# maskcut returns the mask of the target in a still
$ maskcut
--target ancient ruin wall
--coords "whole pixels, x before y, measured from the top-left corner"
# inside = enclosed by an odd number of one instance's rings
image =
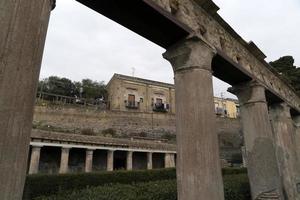
[[[175,138],[175,115],[160,113],[162,114],[154,113],[121,112],[115,111],[98,111],[94,109],[54,106],[35,106],[34,125],[37,128],[46,128],[50,126],[49,131],[52,128],[56,130],[59,129],[66,131],[80,133],[81,130],[86,129],[92,129],[96,133],[100,133],[104,130],[111,128],[115,130],[117,135],[130,137],[135,136],[164,138],[167,139],[171,137]],[[217,117],[217,122],[218,132],[221,138],[240,138],[241,134],[241,125],[239,119],[234,119]],[[237,146],[241,143],[241,139],[235,139],[232,146]],[[221,144],[229,144],[225,141],[221,141]]]

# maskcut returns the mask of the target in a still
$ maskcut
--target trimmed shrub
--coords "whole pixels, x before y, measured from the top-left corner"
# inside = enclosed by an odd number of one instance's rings
[[[247,168],[222,168],[222,173],[223,175],[227,175],[242,174],[247,174]]]
[[[37,200],[96,200],[177,200],[176,185],[176,180],[166,180],[166,181],[139,183],[128,185],[123,185],[119,184],[102,186],[98,187],[89,188],[84,190],[76,191],[62,192],[56,195],[51,196],[47,197],[41,197],[34,199]]]
[[[65,192],[60,192],[59,194],[47,197],[41,197],[34,199],[37,200],[99,200],[177,200],[177,193],[176,180],[175,179],[171,180],[142,183],[128,184],[123,185],[119,184],[113,184],[104,186],[89,188],[82,190],[76,190]],[[244,174],[237,175],[228,175],[224,177],[225,200],[251,200],[249,186],[247,176]]]
[[[176,172],[175,169],[162,169],[160,170],[129,171],[100,172],[96,173],[63,174],[65,175],[29,175],[26,180],[26,182],[23,199],[28,200],[41,196],[47,196],[59,193],[64,193],[67,191],[73,191],[70,193],[78,194],[82,190],[92,187],[109,185],[109,188],[114,188],[118,191],[123,192],[121,184],[127,184],[127,187],[138,187],[139,194],[144,194],[145,191],[140,188],[140,183],[144,182],[168,180],[173,180],[176,186]],[[244,168],[226,168],[222,169],[225,191],[225,197],[229,200],[246,200],[250,199],[250,192],[247,174],[247,170]],[[160,185],[161,190],[171,190],[170,185]],[[105,200],[114,200],[114,198],[108,198]],[[88,190],[94,194],[95,190]],[[157,192],[158,195],[164,195],[160,192]],[[174,185],[175,191],[176,196],[176,187]],[[135,197],[131,200],[137,200]],[[111,193],[112,195],[116,195],[115,193]],[[120,197],[116,199],[124,199]],[[94,198],[86,198],[91,200]],[[159,200],[156,198],[152,200]],[[61,200],[65,200],[62,197]],[[124,200],[128,200],[125,197]],[[148,200],[147,198],[142,200]],[[165,200],[171,200],[170,198]]]
[[[59,191],[74,190],[78,190],[93,186],[102,186],[108,184],[114,184],[118,183],[123,184],[128,184],[142,182],[157,181],[162,180],[175,179],[176,177],[175,169],[165,169],[161,170],[154,170],[132,171],[122,171],[108,172],[88,173],[68,174],[48,175],[44,175],[40,174],[27,176],[24,191],[23,200],[29,200],[39,196],[45,195],[45,196],[58,193]]]

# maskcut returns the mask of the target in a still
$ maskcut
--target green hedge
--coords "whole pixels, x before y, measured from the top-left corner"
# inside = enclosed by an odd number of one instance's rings
[[[102,185],[119,183],[122,184],[128,184],[142,182],[157,181],[162,180],[175,179],[176,177],[175,169],[165,169],[161,170],[154,170],[132,171],[121,171],[109,172],[89,173],[85,173],[53,175],[47,175],[43,174],[31,175],[27,176],[24,191],[23,200],[29,200],[39,196],[46,195],[55,194],[60,191],[73,190],[77,190],[82,189],[93,186],[102,186]]]
[[[59,193],[59,191],[77,190],[86,189],[87,187],[100,186],[111,184],[128,184],[145,182],[167,180],[176,178],[176,174],[175,169],[163,169],[159,170],[128,171],[103,172],[93,173],[66,174],[62,175],[30,175],[27,177],[24,191],[23,200],[30,200],[36,197],[44,195],[45,196],[54,194]],[[232,188],[236,191],[240,181],[236,179],[244,176],[233,176],[236,175],[242,175],[247,173],[246,169],[240,169],[229,168],[221,170],[224,176],[225,185],[228,184],[228,190]],[[235,177],[236,185],[225,181],[230,180],[229,177]],[[245,181],[243,178],[243,184]]]
[[[177,200],[176,181],[174,178],[173,180],[169,180],[153,182],[141,183],[129,184],[125,185],[117,184],[103,186],[90,188],[82,190],[75,190],[67,192],[61,192],[58,194],[52,196],[35,198],[35,200],[99,200]],[[239,174],[237,175],[225,175],[224,180],[225,200],[251,200],[249,186],[247,176],[244,174]]]

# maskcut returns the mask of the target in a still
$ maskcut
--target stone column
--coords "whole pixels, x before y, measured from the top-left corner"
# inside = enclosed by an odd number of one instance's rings
[[[54,4],[53,0],[44,0],[14,1],[9,0],[7,1],[0,1],[0,25],[1,29],[0,34],[0,173],[0,180],[5,180],[0,182],[0,200],[18,200],[22,198],[27,166],[27,162],[34,105],[41,63],[50,12]]]
[[[297,184],[299,181],[299,175],[297,165],[298,163],[296,151],[296,139],[294,130],[294,124],[290,114],[290,108],[285,102],[280,104],[275,104],[270,107],[270,112],[271,120],[273,128],[273,132],[275,140],[275,144],[277,160],[279,168],[279,172],[281,176],[283,189],[285,194],[287,195],[287,199],[300,199],[299,193],[297,191]]]
[[[132,151],[128,151],[127,153],[126,162],[126,170],[132,170],[133,164],[133,152]]]
[[[149,170],[153,169],[153,158],[152,157],[153,153],[151,152],[147,152],[147,169]]]
[[[196,37],[191,37],[179,43],[168,49],[164,56],[172,65],[175,75],[175,99],[177,143],[177,164],[178,200],[224,200],[223,182],[222,180],[218,140],[216,129],[216,117],[214,111],[214,104],[212,78],[211,63],[214,56],[214,50],[200,39]]]
[[[39,163],[40,157],[41,147],[43,146],[32,146],[31,157],[30,161],[29,172],[27,173],[31,174],[35,174],[38,173],[39,169]]]
[[[171,153],[166,153],[165,156],[165,168],[171,168],[175,167],[175,155]]]
[[[113,171],[114,167],[114,151],[112,150],[108,150],[107,153],[107,171]]]
[[[252,199],[256,199],[265,198],[269,196],[275,196],[274,199],[283,199],[282,190],[278,167],[276,157],[271,125],[268,112],[268,108],[265,95],[265,88],[262,86],[254,82],[249,82],[229,89],[230,91],[238,96],[240,105],[241,117],[245,142],[248,173],[251,189]]]
[[[242,146],[241,149],[243,163],[243,167],[246,168],[247,166],[247,156],[246,147],[244,146]]]
[[[68,173],[68,168],[69,154],[70,148],[66,147],[62,147],[61,150],[61,157],[60,166],[59,173],[64,174],[64,173]]]
[[[95,150],[91,149],[86,149],[86,153],[85,168],[85,172],[92,172],[93,162],[93,151]]]
[[[293,117],[294,124],[295,130],[296,143],[296,147],[297,157],[300,165],[300,115]]]

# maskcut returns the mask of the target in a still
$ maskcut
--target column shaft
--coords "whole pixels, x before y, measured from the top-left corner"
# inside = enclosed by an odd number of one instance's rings
[[[114,151],[110,150],[108,150],[107,153],[107,171],[113,171],[114,167]]]
[[[165,168],[171,168],[175,167],[175,154],[167,153],[165,155]]]
[[[266,100],[264,87],[256,83],[251,82],[231,88],[231,92],[235,93],[239,99],[245,143],[248,173],[251,189],[252,199],[256,199],[263,198],[267,196],[275,196],[274,199],[282,199],[282,189],[276,157],[271,125],[268,113],[268,109]]]
[[[28,1],[0,1],[0,25],[1,29],[0,34],[0,134],[0,180],[5,180],[0,182],[0,200],[18,200],[22,198],[27,166],[27,161],[32,123],[33,111],[33,106],[35,101],[36,91],[45,41],[50,13],[52,6],[52,0],[32,0]]]
[[[39,165],[40,155],[41,147],[39,146],[34,146],[32,147],[31,156],[29,170],[29,174],[34,174],[38,173],[39,169]]]
[[[153,169],[153,159],[152,156],[153,158],[153,153],[151,152],[147,152],[147,169],[149,170]]]
[[[277,160],[279,168],[279,172],[282,180],[282,184],[284,192],[287,196],[287,199],[300,199],[299,193],[297,191],[297,183],[299,180],[299,173],[297,173],[298,169],[297,165],[298,163],[296,151],[296,140],[294,132],[294,126],[293,121],[290,114],[290,108],[284,103],[280,104],[275,104],[270,107],[270,113],[274,136],[275,140],[275,144]]]
[[[64,173],[68,173],[68,168],[69,154],[70,148],[64,148],[64,146],[61,150],[61,157],[60,166],[59,173],[64,174]]]
[[[126,170],[132,170],[133,164],[133,152],[129,151],[127,152],[126,163]]]
[[[197,38],[191,38],[179,43],[167,50],[164,57],[171,62],[175,73],[176,130],[177,134],[177,164],[178,200],[220,200],[224,199],[223,183],[221,173],[221,169],[219,153],[218,139],[216,129],[216,117],[214,113],[214,105],[211,64],[214,53],[204,42]]]
[[[296,116],[293,118],[294,122],[295,134],[296,140],[295,138],[296,143],[296,147],[297,157],[298,160],[300,165],[300,115],[297,115],[299,116]]]
[[[85,168],[85,172],[92,172],[93,162],[93,151],[95,150],[87,149],[86,151],[86,155]]]

